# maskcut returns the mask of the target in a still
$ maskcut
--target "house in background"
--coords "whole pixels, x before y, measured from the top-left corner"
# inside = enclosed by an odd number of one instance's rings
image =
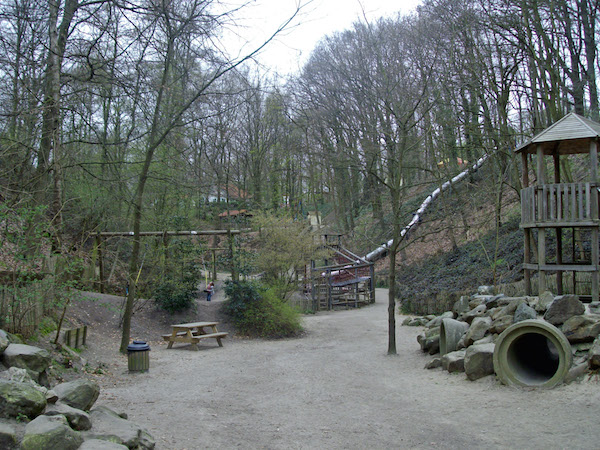
[[[232,184],[226,186],[222,185],[213,188],[210,192],[206,197],[206,201],[210,203],[227,201],[227,197],[229,197],[229,200],[238,200],[243,201],[248,200],[252,197],[248,192]]]
[[[253,217],[253,214],[244,209],[239,210],[228,210],[223,212],[218,215],[219,221],[219,228],[223,228],[223,224],[227,224],[239,226],[247,226],[249,218]]]

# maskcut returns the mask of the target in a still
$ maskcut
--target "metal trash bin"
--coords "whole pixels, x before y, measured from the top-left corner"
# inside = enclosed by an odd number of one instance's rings
[[[144,341],[139,340],[135,340],[127,346],[128,356],[128,368],[130,372],[135,371],[139,371],[143,372],[149,370],[149,356],[150,346]]]

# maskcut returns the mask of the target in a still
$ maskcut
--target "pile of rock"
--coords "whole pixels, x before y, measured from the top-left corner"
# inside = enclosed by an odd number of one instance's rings
[[[555,296],[550,292],[545,292],[538,297],[507,297],[501,294],[495,296],[491,287],[481,286],[476,294],[470,297],[463,297],[455,303],[452,310],[437,316],[407,318],[402,325],[415,326],[424,326],[426,330],[416,337],[422,351],[437,356],[426,364],[427,369],[442,367],[450,372],[465,372],[468,380],[475,380],[497,372],[498,358],[496,344],[502,341],[506,335],[522,324],[542,325],[542,335],[547,334],[544,330],[552,328],[552,332],[559,340],[564,339],[568,354],[568,368],[564,381],[570,381],[590,370],[597,370],[600,366],[600,305],[590,304],[586,306],[574,295]],[[501,375],[501,381],[505,381]]]
[[[47,373],[51,360],[48,351],[36,347],[17,343],[13,337],[0,329],[0,357],[2,364],[0,377],[0,449],[20,448],[24,450],[49,448],[64,449],[153,449],[155,445],[154,439],[147,431],[127,420],[126,415],[117,413],[103,406],[92,408],[99,395],[99,386],[92,381],[81,379],[59,384],[50,389]],[[24,421],[28,421],[23,432],[19,432]]]

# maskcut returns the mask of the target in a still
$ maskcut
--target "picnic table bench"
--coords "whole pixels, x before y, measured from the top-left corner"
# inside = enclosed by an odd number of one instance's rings
[[[193,323],[189,323],[172,325],[172,333],[162,335],[163,339],[168,342],[167,348],[171,349],[174,343],[185,343],[196,344],[196,350],[198,350],[197,344],[203,339],[212,338],[216,339],[219,346],[223,346],[221,339],[226,337],[228,333],[224,332],[218,332],[217,329],[218,322],[195,322]],[[209,327],[209,331],[204,329]]]

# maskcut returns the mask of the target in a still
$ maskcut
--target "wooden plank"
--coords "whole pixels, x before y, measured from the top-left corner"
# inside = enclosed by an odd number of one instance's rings
[[[527,189],[522,189],[521,192],[521,222],[528,222],[528,218],[526,213],[528,205],[527,196]]]
[[[192,230],[190,231],[162,231],[140,232],[140,236],[184,236],[207,235],[218,235],[239,234],[246,230]],[[134,236],[134,231],[126,231],[124,232],[101,232],[99,236],[110,237],[121,237]]]
[[[543,185],[542,188],[542,192],[541,211],[541,215],[539,219],[542,222],[546,222],[548,219],[548,207],[547,203],[548,187],[547,185]]]
[[[554,221],[556,220],[555,211],[555,203],[556,199],[555,190],[555,185],[550,185],[549,188],[549,196],[550,212],[549,219],[550,221]]]
[[[557,185],[557,199],[556,197],[557,205],[557,218],[556,216],[557,221],[558,221],[562,220],[563,216],[562,205],[562,185],[558,184],[560,185]]]
[[[578,217],[579,221],[584,219],[584,215],[583,210],[584,212],[583,203],[584,194],[583,191],[583,184],[579,183],[577,184],[578,194]]]
[[[600,220],[579,220],[577,221],[557,221],[552,223],[548,222],[536,222],[524,223],[520,224],[520,228],[550,228],[561,227],[565,228],[574,227],[595,227],[599,226]]]
[[[571,206],[570,217],[572,221],[576,220],[576,187],[574,183],[570,183],[571,199]]]
[[[523,263],[523,268],[530,270],[539,270],[548,272],[553,271],[565,271],[588,272],[593,272],[597,270],[593,265],[571,264],[542,264],[528,263],[530,264]]]
[[[591,200],[590,196],[591,194],[590,183],[588,182],[586,183],[585,184],[585,194],[586,218],[591,218]]]
[[[210,326],[214,326],[220,324],[217,322],[192,322],[194,323],[189,323],[181,324],[171,325],[172,328],[197,328]]]

